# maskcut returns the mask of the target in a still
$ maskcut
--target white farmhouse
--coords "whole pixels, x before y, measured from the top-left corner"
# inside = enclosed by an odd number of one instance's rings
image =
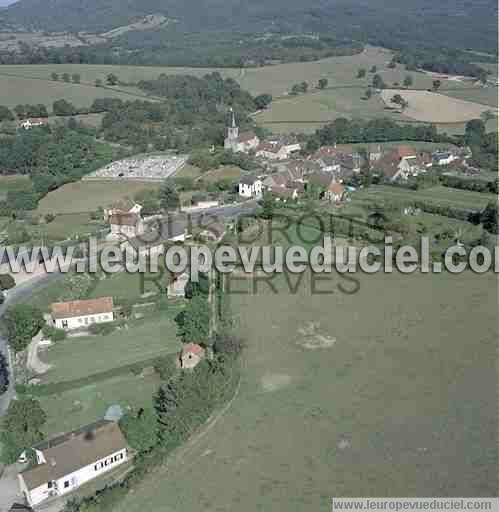
[[[113,305],[113,297],[101,297],[103,298],[72,301],[68,302],[54,303],[51,306],[51,316],[53,325],[57,328],[68,330],[80,328],[96,323],[112,322],[114,320]]]
[[[453,154],[450,152],[436,152],[432,155],[435,165],[441,166],[445,166],[450,164],[456,160],[460,159],[459,158],[458,156]]]
[[[48,119],[46,118],[29,118],[19,124],[21,127],[26,130],[30,130],[31,128],[44,126],[48,126],[49,124]]]
[[[26,502],[32,507],[37,505],[52,497],[62,496],[74,491],[84,484],[127,462],[129,455],[127,443],[117,423],[113,421],[101,420],[100,421],[42,443],[33,447],[36,455],[36,465],[22,472],[18,476],[19,485]]]
[[[240,181],[238,187],[238,191],[240,196],[246,198],[256,198],[261,197],[263,190],[263,182],[259,179],[255,177],[251,176],[244,176]]]

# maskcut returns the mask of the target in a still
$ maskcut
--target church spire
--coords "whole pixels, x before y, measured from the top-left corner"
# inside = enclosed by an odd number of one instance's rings
[[[230,110],[231,114],[231,127],[233,128],[237,128],[236,124],[235,115],[233,108],[231,106]]]

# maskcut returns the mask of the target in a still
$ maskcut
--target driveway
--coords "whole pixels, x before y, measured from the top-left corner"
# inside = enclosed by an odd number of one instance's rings
[[[23,465],[15,464],[5,468],[1,477],[0,478],[0,512],[7,512],[14,503],[24,503],[23,498],[19,488],[17,474],[23,469]]]

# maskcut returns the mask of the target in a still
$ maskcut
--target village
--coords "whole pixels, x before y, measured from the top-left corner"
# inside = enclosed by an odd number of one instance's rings
[[[472,155],[469,148],[442,144],[432,151],[411,146],[410,142],[387,145],[373,143],[362,146],[334,144],[322,146],[305,155],[298,137],[291,135],[260,138],[253,132],[240,132],[235,114],[231,110],[224,151],[245,155],[254,162],[254,170],[242,172],[229,191],[215,192],[181,205],[174,211],[145,212],[140,200],[127,197],[106,205],[100,210],[105,227],[100,246],[114,245],[124,251],[128,248],[150,256],[167,244],[180,244],[190,247],[202,242],[217,244],[236,231],[235,222],[240,211],[256,212],[269,200],[277,208],[286,208],[313,200],[322,211],[340,212],[356,199],[356,194],[366,188],[366,183],[405,188],[410,184],[431,175],[474,175],[479,171],[468,163]],[[94,480],[100,481],[109,474],[116,475],[122,465],[128,472],[139,452],[129,442],[120,427],[123,417],[131,413],[117,404],[108,404],[105,415],[92,418],[91,422],[33,445],[30,450],[25,450],[13,465],[16,489],[5,478],[0,481],[17,502],[22,501],[34,509],[61,510],[67,498]],[[107,343],[107,331],[126,334],[137,319],[145,318],[161,299],[153,291],[143,292],[138,296],[119,296],[94,294],[91,298],[57,301],[46,304],[42,319],[27,344],[15,357],[18,368],[26,365],[17,384],[35,391],[51,384],[44,376],[50,376],[52,365],[43,362],[47,354],[56,353],[65,343],[77,344],[92,337]],[[128,182],[136,180],[170,182],[188,163],[189,155],[156,155],[152,154],[114,162],[84,178],[86,180],[102,179]],[[189,339],[181,345],[172,341],[171,355],[175,366],[173,373],[193,371],[203,360],[213,360],[213,351],[204,334],[205,339]],[[165,290],[166,299],[176,312],[191,301],[193,296],[189,272],[167,275]],[[205,300],[214,310],[216,300],[211,283]],[[26,120],[22,127],[25,131],[37,126],[38,120]],[[103,285],[114,279],[124,281],[125,276],[101,277]],[[154,363],[139,369],[140,376],[147,375],[148,367],[154,374]],[[208,316],[202,330],[211,332],[212,319]],[[416,208],[404,208],[405,214],[414,215]],[[169,318],[169,330],[178,321]],[[207,226],[202,221],[206,215],[211,219]],[[6,297],[12,292],[5,290]]]

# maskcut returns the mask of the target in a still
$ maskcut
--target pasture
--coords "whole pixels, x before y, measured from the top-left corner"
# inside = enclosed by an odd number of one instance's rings
[[[233,284],[242,293],[231,296],[242,334],[247,342],[240,388],[232,404],[209,426],[201,430],[113,509],[120,512],[151,510],[200,512],[206,510],[252,512],[256,510],[282,512],[329,511],[331,496],[491,496],[495,489],[496,411],[496,287],[493,275],[384,275],[379,273],[372,275],[357,274],[349,279],[333,275],[315,283],[317,292],[313,294],[311,277],[306,273],[296,292],[289,291],[284,278],[272,279],[278,293],[274,294],[266,282],[257,283],[256,293],[247,294],[247,283]],[[296,283],[300,276],[290,276],[291,283]]]
[[[158,183],[134,181],[110,180],[89,180],[87,181],[80,181],[67,184],[48,194],[39,202],[38,212],[41,214],[51,213],[62,214],[69,214],[94,211],[101,207],[105,207],[117,200],[128,197],[132,198],[138,192],[145,190],[156,191],[159,187]]]
[[[399,94],[402,98],[408,102],[408,107],[404,111],[404,115],[415,120],[423,122],[440,123],[455,123],[466,122],[472,119],[480,118],[480,115],[487,110],[490,110],[487,106],[431,92],[399,89],[382,90],[381,96],[386,105],[390,107],[395,106],[391,101],[393,96]]]
[[[496,197],[492,194],[486,194],[465,190],[460,190],[448,187],[438,186],[422,189],[416,191],[392,186],[372,186],[367,189],[356,191],[351,196],[353,201],[371,202],[372,203],[389,200],[407,204],[414,200],[431,202],[440,206],[444,206],[474,210],[484,208],[488,202],[495,201]]]
[[[12,176],[0,175],[0,200],[4,200],[6,198],[8,191],[14,191],[31,190],[32,186],[30,178],[27,176],[16,175]]]
[[[110,405],[119,404],[125,411],[128,407],[140,408],[152,402],[151,398],[159,386],[159,378],[154,374],[145,376],[130,373],[104,381],[87,385],[75,389],[38,398],[42,407],[47,415],[47,421],[43,428],[46,436],[52,436],[62,432],[67,432],[103,417]]]
[[[180,310],[176,308],[171,310],[171,314],[151,315],[147,318],[132,320],[127,327],[118,329],[106,336],[70,337],[49,347],[42,357],[45,362],[54,366],[42,378],[43,383],[53,383],[76,379],[150,359],[157,356],[173,353],[181,346],[176,338],[176,325],[173,321],[174,313]]]

